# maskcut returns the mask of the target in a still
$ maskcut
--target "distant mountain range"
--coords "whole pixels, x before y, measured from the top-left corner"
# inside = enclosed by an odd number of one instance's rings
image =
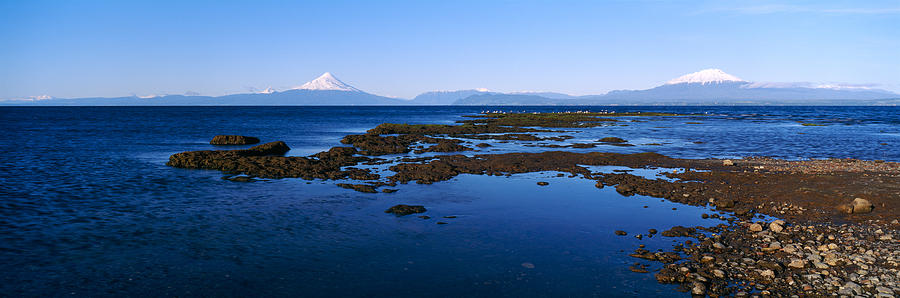
[[[784,83],[757,83],[745,81],[717,69],[708,69],[675,78],[660,86],[644,90],[615,90],[602,95],[573,96],[568,94],[549,92],[521,92],[507,93],[493,92],[483,89],[426,92],[410,100],[385,97],[368,93],[347,84],[327,72],[319,77],[298,87],[280,92],[270,88],[258,93],[235,94],[222,96],[169,95],[150,97],[89,98],[61,99],[43,97],[26,100],[12,100],[0,101],[0,105],[43,105],[54,106],[77,105],[85,106],[228,105],[896,105],[900,104],[900,95],[884,90],[859,87],[817,86],[810,84]]]

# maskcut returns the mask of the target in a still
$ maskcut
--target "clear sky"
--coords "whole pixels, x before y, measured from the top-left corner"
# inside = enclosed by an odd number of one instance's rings
[[[76,1],[0,0],[0,100],[43,95],[70,97],[182,94],[222,95],[272,87],[281,90],[297,86],[327,71],[348,83],[373,94],[410,98],[424,91],[486,88],[497,91],[555,91],[573,94],[599,94],[616,89],[646,89],[678,76],[706,68],[718,68],[749,81],[871,84],[892,91],[900,91],[900,1],[803,1],[789,2],[743,1],[312,1]]]

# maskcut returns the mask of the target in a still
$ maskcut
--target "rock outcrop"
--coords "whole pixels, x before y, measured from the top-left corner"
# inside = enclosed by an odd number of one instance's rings
[[[210,142],[210,144],[215,145],[243,145],[256,144],[260,142],[259,138],[247,136],[233,135],[216,135]]]

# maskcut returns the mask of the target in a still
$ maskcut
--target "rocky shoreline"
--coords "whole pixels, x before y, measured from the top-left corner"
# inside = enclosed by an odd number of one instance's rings
[[[766,158],[746,158],[738,160],[680,159],[653,153],[626,154],[597,152],[582,153],[555,151],[528,153],[457,155],[440,154],[428,157],[387,159],[378,156],[411,153],[440,153],[473,151],[491,146],[481,140],[563,142],[573,137],[566,135],[538,137],[532,133],[566,133],[555,129],[590,128],[618,122],[618,117],[662,116],[675,117],[680,115],[649,113],[576,113],[514,114],[492,113],[469,117],[458,125],[428,125],[382,124],[364,134],[346,136],[341,142],[354,147],[336,147],[309,157],[283,157],[289,149],[283,142],[273,142],[242,150],[185,152],[172,155],[167,165],[180,168],[211,169],[253,178],[353,179],[361,183],[341,183],[337,186],[368,193],[397,191],[383,187],[412,182],[427,184],[448,180],[461,174],[500,175],[548,171],[562,172],[596,181],[597,188],[612,187],[623,196],[644,195],[690,205],[714,207],[723,214],[712,214],[729,222],[713,227],[675,227],[656,236],[681,238],[672,250],[651,252],[638,247],[632,257],[665,264],[655,275],[658,282],[681,284],[680,289],[699,295],[824,296],[829,295],[890,297],[900,294],[900,222],[900,163],[846,159],[830,160],[789,161]],[[651,179],[627,173],[595,173],[584,167],[605,165],[635,168],[681,168],[686,170],[665,173],[666,179]],[[599,144],[630,145],[626,139],[608,137],[594,143],[565,145],[545,144],[541,147],[572,148],[592,148]],[[394,174],[384,177],[362,166],[386,164]],[[618,235],[632,234],[639,238],[654,236],[654,231],[615,231]],[[408,214],[417,212],[404,204],[387,213]],[[636,272],[647,272],[648,264],[638,263],[630,268]],[[780,218],[775,221],[761,221],[762,215]]]

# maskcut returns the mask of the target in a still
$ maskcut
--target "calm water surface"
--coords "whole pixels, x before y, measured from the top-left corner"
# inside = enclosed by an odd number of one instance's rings
[[[169,155],[182,151],[212,149],[207,141],[216,134],[240,134],[260,137],[264,141],[285,140],[293,149],[287,155],[306,156],[338,145],[344,135],[363,132],[381,123],[450,123],[485,110],[541,112],[586,110],[643,111],[705,114],[691,117],[635,117],[615,125],[566,133],[577,137],[571,143],[611,136],[627,139],[634,147],[604,146],[570,151],[653,152],[684,158],[771,156],[791,159],[845,157],[900,161],[900,108],[894,107],[126,107],[0,107],[0,236],[0,296],[121,296],[245,296],[249,295],[360,296],[678,296],[672,286],[656,284],[652,274],[632,273],[627,267],[637,260],[626,256],[641,243],[653,249],[672,247],[672,238],[633,238],[651,228],[662,230],[675,225],[716,225],[717,221],[699,219],[708,210],[644,197],[621,197],[612,188],[596,189],[591,181],[556,176],[555,171],[501,177],[467,175],[432,185],[401,185],[397,194],[365,194],[339,188],[331,181],[288,179],[240,183],[225,181],[218,171],[174,169],[164,165]],[[399,203],[426,205],[431,220],[387,215],[382,210]],[[495,147],[474,154],[549,150],[516,143],[495,143]],[[627,230],[630,236],[614,236],[613,230]],[[536,186],[535,181],[550,181],[550,186]],[[817,123],[825,126],[804,126],[800,123]]]

